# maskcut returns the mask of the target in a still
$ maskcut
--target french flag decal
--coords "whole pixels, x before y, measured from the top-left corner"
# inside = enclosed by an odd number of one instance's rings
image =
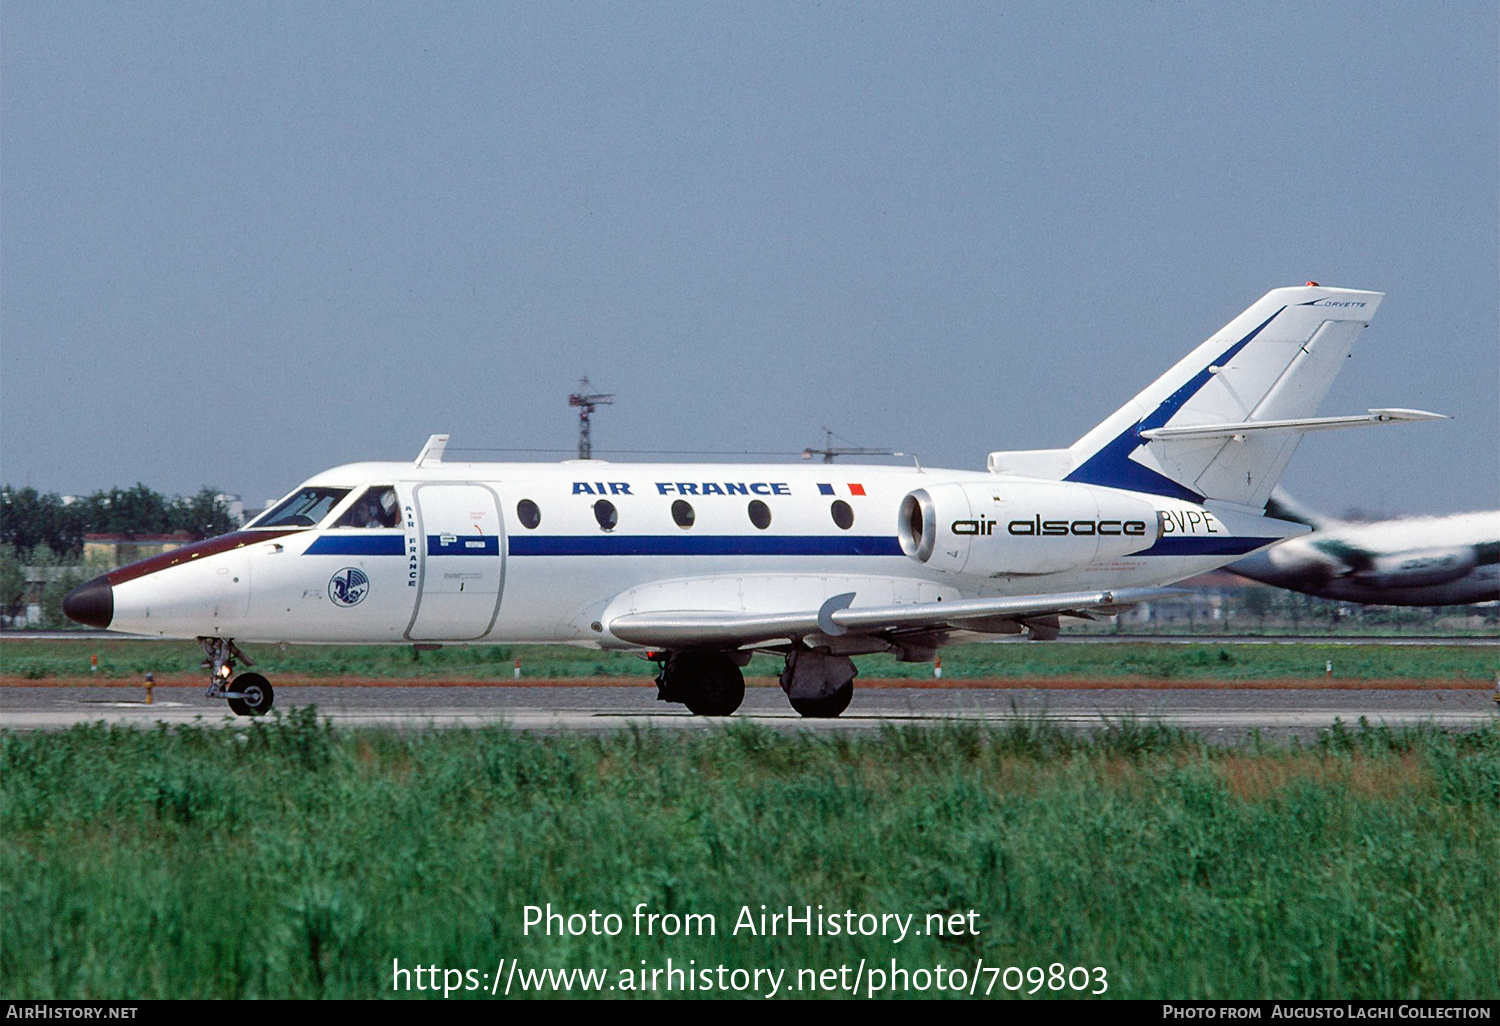
[[[864,486],[859,483],[847,483],[848,493],[852,496],[865,496],[866,492]],[[820,494],[829,496],[837,494],[835,486],[831,484],[823,483],[819,483],[818,486]]]

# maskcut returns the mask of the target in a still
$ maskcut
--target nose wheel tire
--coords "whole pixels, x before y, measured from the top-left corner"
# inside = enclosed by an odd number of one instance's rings
[[[272,707],[274,700],[274,691],[268,680],[262,675],[253,672],[239,675],[231,683],[231,690],[242,696],[228,699],[228,705],[235,714],[241,716],[257,716],[266,714]]]

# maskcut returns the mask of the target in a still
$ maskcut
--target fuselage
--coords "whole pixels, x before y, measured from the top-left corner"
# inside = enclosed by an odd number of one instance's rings
[[[342,466],[315,476],[245,529],[113,571],[70,598],[69,616],[120,631],[166,637],[219,636],[245,642],[385,643],[557,642],[627,648],[606,628],[611,616],[645,609],[716,608],[775,611],[816,608],[829,596],[854,592],[858,606],[1165,584],[1211,569],[1303,530],[1247,511],[1115,489],[972,472],[866,465],[628,464],[573,460],[565,463],[365,463]],[[924,497],[929,541],[920,555],[911,536],[915,493]]]
[[[1312,534],[1286,541],[1231,565],[1229,569],[1253,580],[1325,598],[1366,604],[1428,606],[1467,604],[1500,600],[1500,510],[1431,517],[1412,517],[1365,523],[1320,519]]]

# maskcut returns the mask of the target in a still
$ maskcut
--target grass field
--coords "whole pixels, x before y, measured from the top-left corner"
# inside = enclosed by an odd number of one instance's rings
[[[684,964],[798,968],[897,960],[902,967],[1078,965],[1107,968],[1110,997],[1500,997],[1500,730],[1461,735],[1335,729],[1313,746],[1212,748],[1171,729],[1127,723],[1084,737],[1029,723],[990,733],[967,725],[856,736],[782,735],[742,726],[699,735],[632,731],[605,737],[519,735],[502,730],[431,732],[335,731],[306,708],[243,728],[73,729],[63,733],[0,734],[0,990],[10,997],[389,996],[392,961],[490,972],[501,957],[531,968]],[[978,911],[978,936],[847,939],[729,936],[740,906],[913,913]],[[548,903],[565,912],[620,912],[628,925],[618,937],[523,937],[522,906]],[[714,938],[636,937],[628,913],[641,901],[658,913],[714,913],[721,928]]]
[[[1449,681],[1492,685],[1500,668],[1500,649],[1456,646],[1220,645],[1177,645],[1146,642],[1104,645],[1024,643],[956,645],[942,650],[944,680],[1105,679],[1127,677],[1170,682],[1188,680],[1244,681],[1249,680],[1324,681],[1326,664],[1331,659],[1337,679]],[[520,658],[525,679],[565,679],[654,676],[657,666],[632,654],[603,652],[567,646],[454,646],[415,655],[409,646],[288,646],[248,646],[257,668],[275,683],[280,676],[335,683],[341,679],[414,680],[512,680],[515,658]],[[159,679],[177,678],[198,682],[202,652],[194,642],[98,641],[0,641],[0,681],[76,680],[90,677],[90,655],[99,656],[98,680],[140,680],[150,671]],[[932,665],[900,663],[888,655],[856,658],[864,679],[932,679]],[[780,671],[779,660],[758,655],[746,669],[746,677],[772,678]]]

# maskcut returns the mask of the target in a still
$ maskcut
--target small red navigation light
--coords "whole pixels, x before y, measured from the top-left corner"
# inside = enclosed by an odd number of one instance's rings
[[[1312,287],[1319,287],[1319,283],[1315,281],[1308,281],[1305,286]]]

